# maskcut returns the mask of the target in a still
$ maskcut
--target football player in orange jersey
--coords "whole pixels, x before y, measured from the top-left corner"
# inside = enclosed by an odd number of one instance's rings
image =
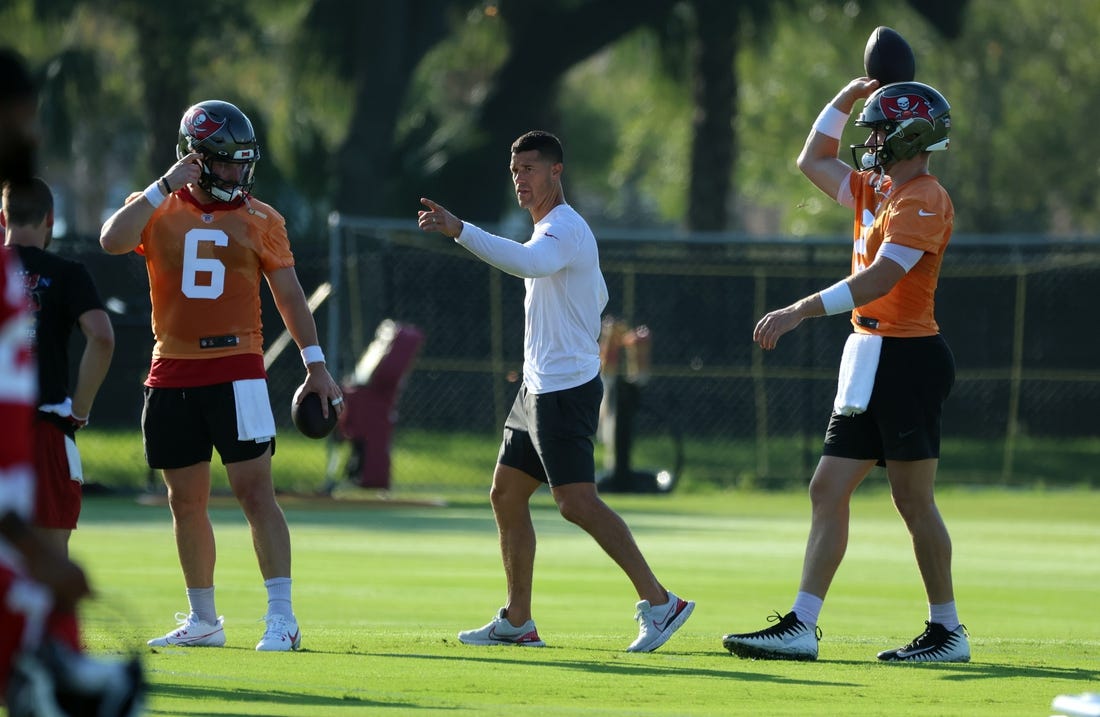
[[[852,271],[847,279],[764,316],[756,325],[753,338],[764,350],[774,349],[779,339],[809,317],[849,313],[854,330],[844,348],[836,401],[825,437],[823,454],[810,483],[812,518],[800,585],[791,612],[771,618],[775,625],[756,632],[725,635],[723,645],[742,657],[813,660],[818,654],[818,614],[847,547],[850,496],[876,464],[885,465],[894,504],[909,530],[930,609],[925,631],[903,647],[878,653],[879,660],[899,662],[964,662],[971,656],[967,634],[958,617],[953,593],[950,538],[933,497],[939,454],[942,405],[954,382],[955,362],[934,318],[934,299],[942,258],[952,232],[954,212],[949,195],[929,171],[930,153],[947,149],[951,122],[948,101],[932,87],[913,81],[882,86],[865,76],[850,81],[823,110],[815,122],[797,162],[812,184],[855,213]],[[855,125],[870,129],[868,141],[852,148],[858,171],[838,158],[839,140],[856,100],[866,99]]]
[[[287,523],[274,494],[271,471],[275,431],[262,356],[260,282],[265,279],[288,330],[300,348],[307,375],[298,396],[318,393],[326,416],[330,399],[338,412],[343,410],[341,391],[327,370],[314,321],[296,274],[284,220],[276,210],[252,196],[253,173],[261,152],[250,119],[233,104],[207,100],[190,107],[182,116],[177,145],[177,162],[142,192],[136,192],[101,228],[101,246],[112,255],[135,251],[145,257],[149,277],[155,345],[145,391],[142,427],[148,465],[163,471],[190,608],[175,631],[149,641],[150,646],[224,646],[223,621],[214,607],[215,538],[208,514],[211,452],[216,448],[227,471],[229,482],[250,526],[256,554],[268,594],[266,628],[256,650],[281,651],[299,648],[300,632],[291,604],[291,547]]]

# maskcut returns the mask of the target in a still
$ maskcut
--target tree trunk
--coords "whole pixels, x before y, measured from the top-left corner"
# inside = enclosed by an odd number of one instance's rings
[[[348,135],[336,154],[337,185],[335,195],[335,208],[342,212],[360,215],[375,214],[383,208],[392,149],[395,145],[394,131],[412,75],[424,54],[445,36],[444,16],[448,2],[444,0],[421,0],[415,3],[404,0],[379,0],[373,3],[358,5],[348,14],[344,13],[342,21],[353,24],[354,46],[345,47],[355,87],[353,108]]]
[[[129,3],[129,14],[136,28],[137,53],[142,59],[140,73],[142,79],[144,112],[149,124],[149,140],[145,155],[145,168],[151,179],[161,175],[177,160],[175,150],[180,120],[184,111],[192,102],[190,95],[192,87],[189,71],[192,66],[191,55],[194,44],[194,26],[178,17],[179,13],[170,5],[147,3]]]
[[[465,150],[456,154],[428,183],[433,188],[446,188],[449,201],[455,210],[474,221],[491,221],[499,218],[508,200],[506,169],[510,144],[521,134],[532,129],[555,131],[556,93],[560,79],[572,66],[641,25],[660,20],[677,0],[634,0],[626,13],[620,0],[595,0],[575,6],[534,3],[527,0],[501,0],[500,15],[508,25],[510,45],[508,55],[479,111],[475,125],[482,131]],[[562,137],[568,167],[569,137]]]
[[[693,55],[694,107],[687,225],[690,231],[725,231],[730,220],[729,208],[730,192],[736,147],[734,125],[736,113],[737,85],[734,63],[737,46],[737,5],[727,0],[692,0],[696,18],[697,39]]]

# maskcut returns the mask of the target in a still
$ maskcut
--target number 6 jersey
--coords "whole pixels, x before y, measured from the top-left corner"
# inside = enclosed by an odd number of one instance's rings
[[[218,202],[201,206],[186,186],[167,197],[153,214],[142,233],[136,252],[146,257],[152,307],[152,329],[156,340],[151,369],[146,385],[158,387],[190,387],[265,376],[262,359],[263,349],[260,292],[261,279],[265,273],[295,265],[283,217],[268,204],[247,196],[230,203]],[[141,197],[137,192],[128,201]]]

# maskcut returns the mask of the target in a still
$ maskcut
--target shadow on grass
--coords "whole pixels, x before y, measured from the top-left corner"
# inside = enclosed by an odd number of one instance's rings
[[[860,660],[820,660],[816,663],[824,665],[839,665],[856,667],[874,665],[887,670],[923,670],[939,673],[942,679],[959,682],[974,680],[1036,679],[1063,680],[1076,683],[1093,683],[1100,680],[1100,669],[1033,666],[972,661],[968,663],[903,663],[871,662]]]
[[[315,707],[329,707],[396,708],[404,710],[427,709],[413,703],[380,701],[354,695],[339,697],[303,694],[298,692],[263,690],[231,687],[221,688],[210,685],[198,687],[175,685],[153,684],[148,686],[148,693],[150,697],[194,700],[191,707],[176,710],[159,707],[150,713],[164,715],[193,715],[202,704],[244,702],[254,705],[265,703],[277,704],[281,706],[300,705],[304,708]],[[219,712],[223,717],[254,717],[259,713],[255,711]],[[439,710],[440,706],[431,706],[431,710]]]
[[[362,657],[376,657],[425,661],[440,661],[473,662],[486,665],[501,665],[514,668],[518,665],[568,669],[589,673],[599,673],[626,677],[667,676],[697,677],[723,679],[733,678],[749,682],[762,682],[785,685],[799,685],[845,687],[858,687],[857,683],[804,679],[793,679],[778,675],[768,675],[739,671],[735,669],[724,670],[700,668],[679,667],[674,665],[658,665],[630,662],[628,658],[615,658],[609,662],[606,651],[599,650],[600,657],[595,657],[591,660],[551,660],[525,659],[521,661],[488,655],[433,655],[402,653],[367,653]],[[553,651],[552,647],[542,649]]]

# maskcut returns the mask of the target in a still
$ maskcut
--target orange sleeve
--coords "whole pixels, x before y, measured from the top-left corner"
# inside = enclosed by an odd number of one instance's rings
[[[256,248],[260,258],[260,265],[263,272],[267,273],[275,270],[294,266],[295,262],[291,249],[286,228],[285,219],[271,206],[251,198],[250,221],[259,238]]]
[[[890,207],[884,223],[884,242],[889,242],[935,254],[940,253],[944,248],[951,224],[952,217],[944,205],[926,192],[922,192],[909,196],[900,196]]]

